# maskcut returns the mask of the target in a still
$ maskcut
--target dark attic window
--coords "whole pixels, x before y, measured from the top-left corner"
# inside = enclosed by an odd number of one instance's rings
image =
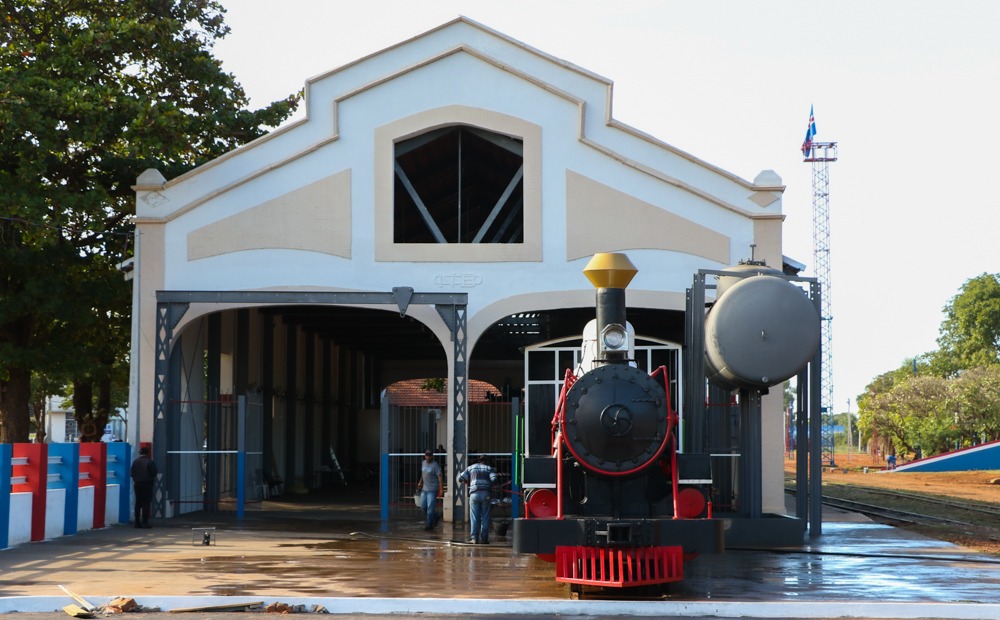
[[[523,145],[521,140],[469,126],[450,126],[431,131],[395,144],[394,165],[394,243],[476,244],[481,243],[510,244],[523,242]]]

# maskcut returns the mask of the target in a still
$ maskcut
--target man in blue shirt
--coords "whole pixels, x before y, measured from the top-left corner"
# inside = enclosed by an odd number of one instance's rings
[[[471,542],[478,544],[489,544],[489,537],[490,513],[492,497],[492,490],[498,479],[496,471],[488,464],[486,455],[481,455],[476,463],[470,466],[458,476],[458,481],[469,486],[471,533]]]
[[[439,519],[436,509],[437,498],[443,494],[442,471],[440,466],[434,459],[434,452],[426,449],[424,460],[421,466],[421,478],[417,484],[417,490],[421,492],[421,506],[426,514],[425,530],[432,530],[436,525]]]

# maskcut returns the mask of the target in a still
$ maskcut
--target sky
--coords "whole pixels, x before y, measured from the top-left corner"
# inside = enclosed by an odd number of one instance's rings
[[[231,34],[216,44],[215,54],[242,85],[256,108],[300,90],[308,79],[418,35],[462,15],[535,48],[614,81],[614,118],[750,181],[762,170],[775,170],[784,181],[784,254],[808,266],[803,275],[814,276],[812,169],[799,150],[805,136],[810,107],[814,106],[818,141],[837,142],[839,160],[829,165],[830,287],[832,314],[834,412],[857,411],[856,398],[877,375],[896,369],[912,357],[935,350],[944,308],[966,281],[984,273],[1000,273],[1000,246],[996,243],[1000,200],[988,187],[1000,175],[995,154],[1000,146],[1000,123],[991,117],[1000,107],[1000,3],[993,0],[838,0],[675,1],[671,0],[508,0],[502,1],[398,0],[222,0]]]

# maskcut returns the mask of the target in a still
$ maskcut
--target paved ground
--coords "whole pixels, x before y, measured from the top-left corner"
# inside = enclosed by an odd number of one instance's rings
[[[58,586],[64,586],[98,606],[119,595],[134,597],[144,607],[164,610],[234,602],[281,602],[304,605],[307,610],[318,603],[334,614],[377,614],[418,614],[430,618],[473,613],[526,617],[623,617],[671,615],[693,617],[810,617],[975,618],[1000,617],[1000,560],[838,512],[824,521],[824,535],[798,549],[766,552],[733,551],[717,556],[703,556],[686,565],[686,580],[657,601],[623,601],[599,595],[592,600],[571,601],[566,587],[553,581],[552,565],[531,556],[514,556],[505,537],[495,537],[490,546],[464,544],[464,532],[443,523],[436,532],[425,533],[417,520],[382,526],[373,507],[348,501],[299,497],[270,502],[238,521],[230,512],[212,516],[201,514],[157,522],[151,530],[117,526],[0,551],[0,612],[54,612],[73,601]],[[213,544],[205,546],[196,527],[215,527]]]

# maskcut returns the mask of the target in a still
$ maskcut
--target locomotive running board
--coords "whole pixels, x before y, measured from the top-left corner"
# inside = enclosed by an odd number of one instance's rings
[[[683,581],[683,547],[676,546],[616,548],[612,547],[557,546],[555,555],[556,565],[556,581],[574,584],[621,588]]]

